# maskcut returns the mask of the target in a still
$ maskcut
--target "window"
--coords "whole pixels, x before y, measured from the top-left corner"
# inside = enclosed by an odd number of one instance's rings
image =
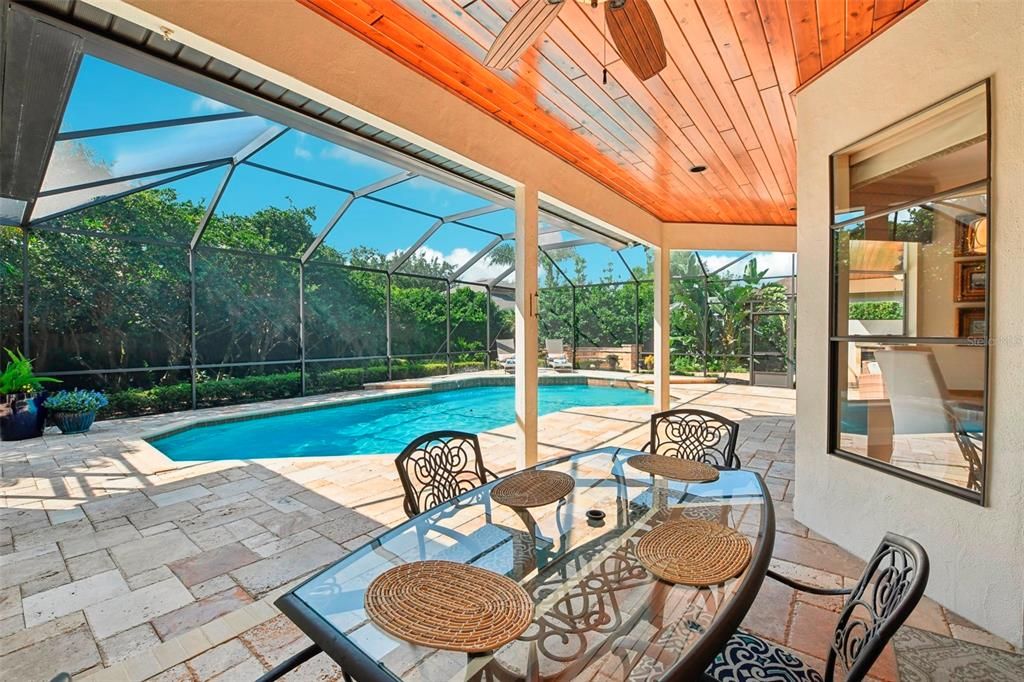
[[[982,503],[984,493],[988,343],[989,195],[988,85],[981,83],[832,155],[832,308],[830,333],[832,397],[831,452]]]

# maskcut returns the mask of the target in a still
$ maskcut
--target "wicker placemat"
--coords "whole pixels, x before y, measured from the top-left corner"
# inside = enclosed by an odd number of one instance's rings
[[[512,475],[494,487],[491,492],[491,497],[495,502],[514,508],[530,508],[552,503],[565,497],[574,489],[575,480],[565,473],[547,470],[530,470]]]
[[[668,521],[647,533],[637,543],[636,551],[638,558],[652,573],[669,582],[694,586],[705,586],[718,584],[741,573],[751,559],[751,546],[749,540],[738,532],[715,522],[689,519]]]
[[[367,613],[376,625],[394,636],[415,644],[453,651],[468,652],[491,651],[518,638],[533,620],[534,605],[525,590],[509,578],[477,567],[446,561],[429,560],[400,565],[386,571],[373,580],[366,591],[364,603]]]
[[[703,462],[675,457],[647,454],[649,455],[636,455],[629,458],[627,464],[650,474],[687,482],[710,482],[719,479],[719,470]]]

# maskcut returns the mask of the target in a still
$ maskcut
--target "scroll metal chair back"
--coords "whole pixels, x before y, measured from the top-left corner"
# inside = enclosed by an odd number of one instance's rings
[[[888,532],[868,563],[860,580],[852,590],[841,611],[829,653],[826,670],[826,681],[833,681],[837,664],[845,680],[862,680],[882,653],[891,638],[909,616],[923,596],[930,570],[928,557],[922,545],[909,538]]]
[[[697,409],[675,409],[654,414],[651,418],[651,440],[642,449],[651,453],[699,461],[715,466],[739,469],[740,462],[735,450],[738,438],[739,424],[714,413]]]
[[[475,434],[453,431],[437,431],[422,435],[409,444],[395,460],[396,466],[404,491],[404,509],[409,519],[486,483],[489,479],[498,477],[484,467],[478,439]]]
[[[826,588],[805,584],[770,570],[767,575],[789,587],[812,594],[828,596],[846,596],[831,642],[824,676],[792,653],[745,631],[735,633],[707,670],[707,677],[722,682],[752,679],[768,679],[769,671],[775,675],[769,679],[784,681],[829,682],[839,679],[849,682],[859,682],[865,678],[895,633],[911,614],[923,595],[929,574],[929,560],[923,548],[914,540],[890,533],[885,536],[868,563],[860,580],[854,588]]]

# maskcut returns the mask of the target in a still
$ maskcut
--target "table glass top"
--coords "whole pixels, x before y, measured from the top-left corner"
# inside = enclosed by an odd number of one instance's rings
[[[564,472],[575,478],[575,488],[563,502],[519,512],[489,500],[494,481],[395,528],[325,570],[294,590],[294,595],[319,617],[393,676],[403,680],[460,680],[493,675],[500,679],[655,679],[681,659],[734,597],[748,570],[735,578],[706,589],[659,582],[636,558],[635,545],[644,533],[667,520],[689,517],[716,521],[739,531],[751,540],[756,558],[766,523],[765,491],[759,478],[751,472],[724,469],[716,482],[697,484],[655,478],[625,463],[637,451],[606,448],[542,464],[538,468]],[[488,655],[470,655],[413,645],[387,634],[369,620],[363,606],[365,589],[375,577],[397,564],[430,559],[467,563],[510,577],[524,588],[536,605],[534,622],[519,639]],[[603,521],[588,520],[586,512],[595,508],[606,513]]]

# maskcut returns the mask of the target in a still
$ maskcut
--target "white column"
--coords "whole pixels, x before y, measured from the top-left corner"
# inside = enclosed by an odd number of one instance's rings
[[[670,250],[660,247],[653,247],[654,264],[654,406],[657,412],[669,409],[670,403],[670,269]]]
[[[537,424],[538,414],[537,376],[538,372],[538,277],[538,196],[535,188],[522,186],[516,189],[515,202],[516,219],[515,232],[516,265],[515,270],[516,302],[515,331],[515,399],[517,446],[517,468],[522,469],[537,464],[538,436]]]

